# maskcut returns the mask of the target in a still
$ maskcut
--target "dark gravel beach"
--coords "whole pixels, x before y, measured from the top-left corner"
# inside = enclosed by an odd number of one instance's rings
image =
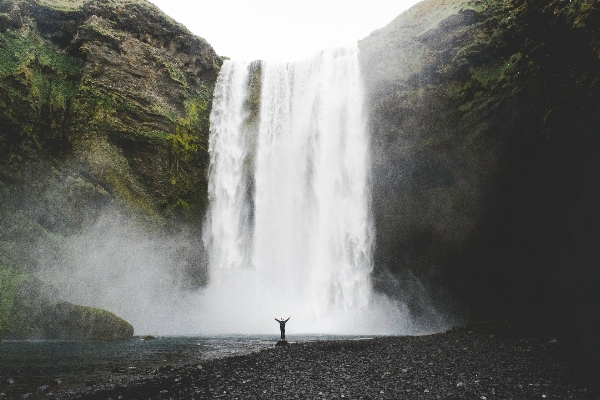
[[[312,399],[319,398],[386,399],[599,399],[600,395],[592,383],[581,379],[569,357],[569,348],[560,337],[530,337],[508,333],[459,329],[441,334],[413,337],[383,337],[372,339],[293,343],[285,347],[275,347],[247,354],[176,366],[165,365],[153,371],[138,371],[135,375],[126,370],[116,371],[107,384],[106,377],[89,376],[80,387],[61,392],[58,386],[51,387],[43,394],[38,392],[26,397],[19,396],[14,398],[87,399],[193,399],[211,398]],[[105,382],[93,380],[101,377]],[[4,393],[3,398],[11,398]]]

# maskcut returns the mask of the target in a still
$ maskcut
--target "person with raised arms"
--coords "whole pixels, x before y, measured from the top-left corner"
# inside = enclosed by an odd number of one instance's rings
[[[276,321],[279,322],[280,326],[281,336],[281,340],[285,340],[285,326],[286,322],[290,319],[291,315],[286,319],[283,318],[283,317],[280,319],[275,318]]]

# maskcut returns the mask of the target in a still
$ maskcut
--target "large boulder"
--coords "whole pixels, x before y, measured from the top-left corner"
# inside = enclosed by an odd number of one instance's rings
[[[109,312],[98,308],[80,306],[60,300],[56,289],[43,283],[29,275],[18,273],[2,264],[0,268],[0,286],[2,290],[0,294],[0,337],[12,339],[45,339],[68,340],[114,340],[125,339],[133,336],[134,330],[133,326],[124,320]]]

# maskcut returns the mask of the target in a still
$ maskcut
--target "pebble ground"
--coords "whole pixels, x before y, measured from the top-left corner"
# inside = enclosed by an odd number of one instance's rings
[[[387,337],[365,340],[292,343],[288,346],[273,348],[245,355],[213,360],[200,364],[164,367],[133,377],[115,375],[112,382],[94,384],[72,390],[45,394],[44,398],[61,400],[74,399],[332,399],[543,399],[600,399],[599,393],[593,382],[579,380],[571,362],[567,362],[568,352],[561,338],[532,338],[515,335],[493,334],[460,329],[441,334],[415,337]]]

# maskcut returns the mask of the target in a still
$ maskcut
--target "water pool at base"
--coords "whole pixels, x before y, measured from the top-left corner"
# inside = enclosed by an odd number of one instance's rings
[[[150,341],[137,336],[127,340],[110,342],[51,341],[47,340],[31,341],[8,341],[0,342],[0,375],[14,374],[27,369],[30,373],[36,370],[58,374],[86,370],[111,370],[116,368],[135,369],[152,369],[166,364],[177,365],[204,361],[209,359],[249,353],[274,346],[280,335],[226,335],[204,336],[158,336]],[[352,340],[368,338],[369,336],[318,335],[288,335],[289,343],[325,340]]]

